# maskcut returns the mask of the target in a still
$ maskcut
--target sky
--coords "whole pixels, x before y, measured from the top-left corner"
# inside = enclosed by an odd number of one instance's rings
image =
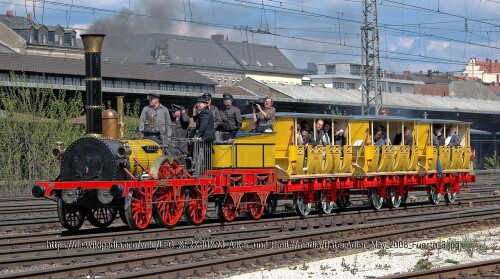
[[[96,32],[111,34],[120,32],[141,33],[162,33],[209,38],[214,34],[224,34],[229,41],[246,41],[257,44],[271,45],[280,48],[297,68],[306,68],[308,62],[361,61],[361,35],[363,0],[103,0],[52,0],[0,0],[0,11],[13,10],[17,16],[25,16],[30,12],[34,14],[34,22],[73,28],[79,33]],[[415,72],[431,70],[451,73],[458,75],[463,71],[469,59],[474,57],[482,61],[486,59],[500,59],[500,0],[378,0],[377,4],[380,51],[380,63],[383,69],[392,72],[410,71]]]

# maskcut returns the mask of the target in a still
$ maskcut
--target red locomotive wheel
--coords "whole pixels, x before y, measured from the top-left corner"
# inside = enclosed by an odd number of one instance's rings
[[[130,189],[129,194],[125,199],[125,216],[128,224],[130,228],[140,230],[145,230],[150,223],[152,215],[152,208],[147,206],[145,193],[143,187],[138,189]]]
[[[243,197],[247,197],[248,206],[247,207],[248,211],[247,212],[247,216],[249,219],[258,220],[261,218],[264,212],[264,208],[265,208],[258,194],[248,194]]]
[[[236,208],[234,200],[231,195],[226,195],[223,201],[218,204],[217,207],[217,214],[219,219],[223,222],[232,222],[237,217],[238,213],[238,209]]]
[[[201,193],[195,189],[192,190],[188,189],[186,194],[185,213],[186,220],[193,225],[200,225],[206,217],[207,209],[207,202],[203,202]]]
[[[153,204],[154,218],[157,223],[167,228],[172,228],[176,226],[180,220],[184,211],[185,192],[183,190],[179,198],[176,202],[173,188],[168,188],[162,188],[158,193],[154,195],[153,200],[155,203]]]
[[[85,211],[83,208],[79,208],[71,205],[64,202],[60,196],[57,203],[57,211],[59,219],[63,227],[71,231],[77,231],[83,225],[85,218]]]

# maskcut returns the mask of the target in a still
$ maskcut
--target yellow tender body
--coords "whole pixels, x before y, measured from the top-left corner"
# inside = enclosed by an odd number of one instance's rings
[[[214,145],[213,168],[234,168],[277,167],[279,177],[291,179],[295,177],[338,176],[366,176],[382,174],[414,172],[419,174],[436,172],[438,159],[446,172],[467,171],[472,170],[469,125],[470,124],[443,120],[443,122],[419,119],[408,119],[392,117],[383,118],[379,117],[369,118],[339,117],[340,119],[325,115],[310,116],[306,115],[291,114],[276,117],[273,133],[256,134],[248,133],[242,137],[238,137],[233,144],[226,144]],[[329,122],[340,121],[348,132],[346,145],[310,145],[306,147],[297,143],[296,133],[298,126],[298,121],[306,119],[310,123],[314,123],[319,118]],[[442,146],[436,147],[432,145],[432,126],[437,123],[441,125],[455,127],[462,140],[462,145],[457,147]],[[374,145],[371,135],[375,125],[383,126],[390,140],[408,126],[413,139],[413,145],[392,145],[388,144],[381,146]],[[242,129],[246,132],[250,132],[250,120],[245,118]],[[314,130],[314,125],[308,127]]]
[[[250,133],[237,138],[232,144],[213,144],[212,164],[213,168],[250,168],[275,167],[275,133],[254,134]]]

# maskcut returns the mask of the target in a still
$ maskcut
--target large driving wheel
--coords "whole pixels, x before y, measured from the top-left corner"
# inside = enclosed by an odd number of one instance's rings
[[[297,194],[295,198],[295,208],[298,215],[302,216],[306,216],[310,213],[311,207],[311,203],[305,203],[305,201],[304,194],[302,193],[298,194]]]
[[[153,197],[153,215],[156,222],[162,226],[168,228],[172,228],[176,226],[180,220],[184,211],[185,193],[186,192],[182,191],[176,202],[175,199],[174,188],[170,187],[163,187],[157,191],[157,192]]]
[[[116,208],[106,207],[94,207],[96,208],[91,208],[87,209],[86,214],[87,220],[94,226],[100,228],[105,228],[112,224],[112,223],[116,217],[117,213],[117,209]]]
[[[259,220],[262,216],[264,212],[264,207],[263,203],[260,198],[259,195],[254,193],[255,194],[246,194],[243,198],[243,200],[246,196],[246,201],[243,201],[248,203],[247,206],[247,211],[246,213],[248,218],[254,220]]]
[[[320,201],[316,203],[316,207],[319,211],[320,213],[325,214],[330,214],[332,211],[334,207],[334,202],[332,201],[328,201],[327,203],[327,196],[325,192],[319,191],[317,194],[319,200]]]
[[[217,209],[216,207],[218,219],[222,221],[223,222],[232,222],[237,217],[238,213],[238,209],[235,204],[233,197],[230,195],[226,195],[222,201],[217,204]]]
[[[71,231],[76,231],[81,228],[84,222],[85,218],[85,211],[83,208],[79,208],[70,204],[66,204],[59,196],[57,204],[57,211],[60,222],[63,227]]]
[[[429,186],[428,195],[429,200],[432,204],[437,205],[438,205],[441,199],[441,194],[438,193],[434,187]]]
[[[384,198],[380,197],[379,193],[375,190],[370,190],[368,197],[368,200],[370,205],[373,209],[378,210],[382,208],[384,200]]]
[[[451,185],[449,184],[445,184],[445,191],[449,193],[446,193],[445,195],[445,199],[446,203],[452,203],[456,201],[457,192],[451,193]]]
[[[185,214],[186,219],[190,224],[195,225],[200,225],[206,217],[207,209],[207,201],[203,202],[202,194],[196,189],[188,189],[186,193]]]
[[[168,228],[172,228],[176,226],[182,217],[184,211],[185,193],[183,189],[176,200],[174,187],[163,187],[158,189],[153,198],[153,216],[156,222],[162,226]],[[174,157],[168,156],[163,156],[156,159],[151,168],[151,173],[158,179],[175,179],[183,176],[184,172],[183,166]]]
[[[137,188],[135,189],[129,189],[129,195],[125,199],[124,209],[127,222],[130,228],[140,230],[145,230],[150,223],[152,215],[152,206],[148,206],[146,200],[146,193],[144,188]]]

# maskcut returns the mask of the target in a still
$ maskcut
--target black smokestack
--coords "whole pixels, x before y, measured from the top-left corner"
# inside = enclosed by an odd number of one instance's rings
[[[85,69],[86,91],[86,104],[85,108],[86,112],[86,134],[102,135],[102,86],[101,63],[101,50],[104,37],[104,34],[83,34],[81,37],[84,45],[85,53]]]

